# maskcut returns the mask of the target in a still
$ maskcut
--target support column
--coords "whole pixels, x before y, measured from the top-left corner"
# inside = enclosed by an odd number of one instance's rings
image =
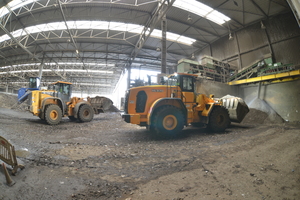
[[[161,43],[161,73],[166,73],[166,64],[167,66],[166,59],[167,54],[166,41],[167,25],[166,14],[165,14],[162,16],[161,23],[162,36]],[[165,6],[164,4],[163,6]]]
[[[257,98],[260,99],[261,87],[261,82],[259,82],[258,89],[258,91]]]
[[[39,67],[39,78],[41,82],[43,70],[44,62],[44,58],[45,54],[43,54],[42,62],[41,63]]]
[[[6,93],[8,93],[8,83],[7,81],[6,88]]]
[[[240,47],[237,34],[235,32],[234,34],[236,41],[236,45],[238,50],[238,54],[239,64],[240,62],[239,70],[241,70],[243,68],[242,63],[243,65],[242,61],[240,49]]]
[[[127,89],[130,89],[130,85],[131,73],[131,64],[130,64],[127,69],[128,70],[127,83]]]
[[[269,35],[266,28],[264,30],[267,37],[269,50],[270,51],[273,63],[276,63],[276,59],[273,52],[274,52],[273,49],[270,39]]]

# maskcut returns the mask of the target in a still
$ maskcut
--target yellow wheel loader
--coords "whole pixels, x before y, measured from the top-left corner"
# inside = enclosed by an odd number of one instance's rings
[[[222,132],[228,127],[231,122],[228,110],[223,104],[222,99],[214,99],[212,94],[209,98],[203,94],[196,94],[195,83],[197,76],[199,75],[191,74],[177,73],[169,76],[164,85],[151,85],[132,88],[127,91],[125,99],[125,107],[123,117],[125,122],[147,127],[151,131],[161,136],[174,136],[180,132],[184,127],[189,125],[198,126],[205,126],[215,132]],[[239,120],[245,116],[249,110],[246,104],[243,104],[243,108],[238,110],[243,114],[239,113]]]
[[[77,120],[81,122],[88,122],[92,120],[94,116],[94,114],[98,114],[110,108],[112,104],[111,100],[105,97],[101,97],[89,98],[85,101],[83,98],[73,97],[71,98],[72,87],[72,83],[60,81],[58,81],[48,86],[48,90],[34,90],[29,92],[27,99],[28,106],[28,110],[34,115],[38,116],[40,119],[45,120],[47,124],[51,125],[55,125],[60,123],[63,117],[69,117],[69,119],[73,121]]]

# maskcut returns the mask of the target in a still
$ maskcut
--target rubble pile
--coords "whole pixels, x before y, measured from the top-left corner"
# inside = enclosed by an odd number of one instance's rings
[[[10,94],[6,93],[0,93],[0,107],[5,108],[12,108],[16,103],[17,105],[17,96],[15,95]]]
[[[256,98],[258,99],[255,99],[251,102],[248,105],[250,109],[249,113],[247,114],[242,122],[242,123],[263,124],[272,124],[283,123],[284,121],[281,116],[277,114],[275,110],[263,100]]]
[[[118,108],[113,105],[111,105],[109,109],[106,111],[104,112],[121,112]]]

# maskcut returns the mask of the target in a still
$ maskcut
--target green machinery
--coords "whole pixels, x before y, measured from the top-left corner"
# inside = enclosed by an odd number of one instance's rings
[[[234,81],[242,79],[246,79],[263,76],[280,73],[291,71],[295,70],[295,67],[291,64],[282,64],[281,62],[273,63],[273,61],[271,57],[266,57],[268,58],[265,58],[256,62],[248,67],[236,73],[229,78],[229,81]]]
[[[204,56],[201,60],[201,65],[199,62],[192,60],[186,59],[182,59],[178,61],[177,70],[178,73],[182,73],[197,74],[201,77],[201,76],[207,79],[215,81],[220,82],[226,83],[231,73],[235,72],[234,71],[231,66],[227,63],[218,60],[212,57],[208,56]]]

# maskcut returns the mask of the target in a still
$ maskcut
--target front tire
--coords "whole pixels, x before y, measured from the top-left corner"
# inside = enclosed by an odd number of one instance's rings
[[[178,135],[182,130],[184,126],[184,116],[182,112],[179,108],[172,106],[165,106],[161,108],[154,113],[153,120],[151,125],[155,133],[159,136],[174,137]]]
[[[56,125],[60,123],[62,119],[62,112],[61,108],[57,105],[53,104],[51,104],[47,106],[45,110],[45,121],[50,125]]]
[[[89,105],[87,104],[85,104],[81,106],[80,107],[78,114],[78,118],[80,122],[89,122],[93,119],[94,115],[94,113],[93,108]]]
[[[215,106],[212,111],[209,117],[209,120],[208,127],[211,131],[216,132],[221,132],[225,131],[226,127],[227,129],[230,123],[230,120],[228,112],[226,108],[224,107],[219,106]]]

